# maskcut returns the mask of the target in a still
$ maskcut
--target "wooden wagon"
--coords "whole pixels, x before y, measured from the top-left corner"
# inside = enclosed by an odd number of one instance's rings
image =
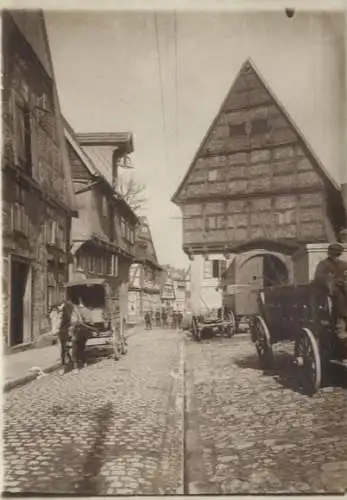
[[[313,394],[319,389],[332,363],[346,365],[344,349],[344,344],[337,334],[337,318],[334,301],[325,289],[315,283],[311,283],[297,286],[291,285],[272,287],[260,291],[258,296],[259,312],[251,320],[251,334],[252,340],[256,347],[261,365],[265,370],[271,368],[274,362],[273,345],[279,342],[290,341],[294,343],[293,359],[299,381],[306,393]]]
[[[87,343],[87,348],[102,348],[109,347],[113,349],[113,357],[118,360],[121,354],[126,354],[127,350],[127,344],[124,332],[124,325],[120,314],[118,297],[113,295],[111,288],[105,279],[83,279],[70,282],[66,284],[67,297],[70,301],[76,304],[83,303],[83,318],[86,327],[91,331]]]
[[[230,310],[226,312],[223,308],[210,310],[208,314],[202,315],[193,315],[192,320],[192,333],[193,337],[196,341],[200,341],[204,338],[211,337],[218,335],[223,335],[229,338],[235,334],[236,328],[236,324],[235,317],[232,311]]]

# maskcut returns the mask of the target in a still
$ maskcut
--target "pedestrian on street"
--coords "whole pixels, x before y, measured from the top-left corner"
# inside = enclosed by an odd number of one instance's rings
[[[177,325],[177,313],[175,309],[173,312],[172,310],[172,328],[176,329]]]
[[[163,327],[167,327],[167,314],[165,310],[165,308],[162,312],[162,321]]]
[[[151,317],[149,312],[147,311],[146,311],[144,319],[145,319],[145,326],[146,324],[145,328],[146,330],[151,329],[152,329],[151,321]]]
[[[314,281],[324,286],[328,291],[329,295],[333,298],[333,302],[335,306],[335,311],[337,318],[336,332],[339,339],[343,341],[344,351],[347,351],[347,263],[339,258],[344,251],[344,247],[340,243],[335,243],[328,246],[328,257],[318,263],[315,273]]]
[[[180,331],[181,327],[183,318],[183,315],[181,311],[178,311],[177,318],[177,327]]]
[[[157,310],[155,314],[156,322],[156,326],[160,326],[161,324],[161,317],[160,310]]]

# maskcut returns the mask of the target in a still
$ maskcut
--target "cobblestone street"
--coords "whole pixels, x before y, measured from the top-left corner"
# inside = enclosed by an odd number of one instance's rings
[[[278,372],[265,376],[259,369],[254,348],[246,335],[195,342],[186,333],[167,330],[142,331],[129,339],[129,353],[118,362],[108,358],[90,365],[78,374],[69,373],[63,376],[53,373],[5,394],[4,456],[5,464],[5,492],[100,494],[167,494],[298,493],[341,492],[347,489],[347,454],[346,389],[338,386],[322,388],[312,399],[299,393],[290,374],[286,351],[276,353]]]
[[[275,349],[277,372],[266,376],[260,371],[255,349],[247,336],[241,335],[230,339],[220,339],[204,340],[201,345],[189,341],[186,350],[188,368],[186,378],[189,411],[186,425],[192,441],[187,472],[191,493],[245,494],[250,493],[340,493],[347,490],[347,390],[340,387],[324,387],[312,398],[302,395],[297,389],[289,362],[288,352],[293,349],[292,345]]]
[[[13,492],[99,494],[172,494],[182,492],[183,440],[183,380],[182,333],[154,330],[150,332],[138,333],[129,339],[129,353],[118,362],[108,359],[92,364],[77,374],[71,372],[63,376],[54,373],[8,393],[4,400],[6,418],[4,428],[5,491]]]

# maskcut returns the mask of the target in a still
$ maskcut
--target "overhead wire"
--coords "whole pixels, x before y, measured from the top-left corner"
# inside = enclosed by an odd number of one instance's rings
[[[169,167],[169,163],[167,141],[167,128],[165,108],[165,102],[163,80],[163,75],[161,58],[160,47],[159,35],[158,22],[158,18],[157,13],[154,13],[154,21],[156,37],[156,42],[157,56],[159,76],[160,84],[161,106],[162,112],[163,130],[164,148],[165,152],[166,164],[167,168]]]
[[[178,47],[177,14],[176,9],[174,12],[174,66],[175,70],[174,81],[174,92],[175,120],[175,158],[177,161],[178,153]]]

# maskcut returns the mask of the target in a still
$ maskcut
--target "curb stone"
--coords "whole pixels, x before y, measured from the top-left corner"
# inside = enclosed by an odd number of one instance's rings
[[[36,379],[37,379],[37,374],[33,373],[32,373],[19,378],[14,380],[11,380],[4,384],[3,389],[3,393],[8,392],[13,389],[27,384],[28,383]],[[45,373],[50,373],[56,370],[60,367],[60,362],[55,362],[54,364],[42,370]]]
[[[21,377],[17,379],[6,382],[3,386],[3,393],[8,392],[15,388],[21,387],[22,386],[37,379],[37,373],[31,373]],[[59,369],[61,365],[60,362],[55,362],[55,363],[42,370],[45,374],[53,372]],[[136,334],[139,333],[139,329],[135,329],[127,334],[127,338],[131,337]]]

